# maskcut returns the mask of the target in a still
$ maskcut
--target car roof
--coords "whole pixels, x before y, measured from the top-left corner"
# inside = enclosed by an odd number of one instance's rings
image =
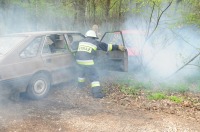
[[[15,33],[3,35],[0,36],[38,36],[45,35],[58,34],[73,33],[81,33],[77,31],[38,31],[36,32],[29,32]]]

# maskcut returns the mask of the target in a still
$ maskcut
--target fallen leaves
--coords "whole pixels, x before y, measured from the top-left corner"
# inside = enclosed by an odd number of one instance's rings
[[[113,83],[109,83],[104,87],[109,88],[108,93],[107,100],[110,100],[118,105],[124,107],[128,109],[134,109],[136,108],[145,110],[153,112],[163,112],[168,114],[172,114],[187,118],[190,118],[199,122],[200,122],[200,118],[196,118],[200,116],[200,101],[199,94],[191,93],[168,93],[167,98],[165,98],[158,100],[152,100],[147,97],[149,93],[144,90],[141,90],[137,91],[137,94],[131,95],[121,92],[119,84]],[[182,100],[177,100],[180,99]]]

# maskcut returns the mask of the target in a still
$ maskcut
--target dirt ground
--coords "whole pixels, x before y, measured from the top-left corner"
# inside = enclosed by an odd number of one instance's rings
[[[186,114],[179,112],[179,113],[171,111],[167,112],[163,109],[155,108],[156,101],[147,106],[148,102],[144,102],[133,100],[126,96],[120,97],[116,93],[112,93],[103,99],[94,99],[88,94],[87,90],[83,91],[77,91],[72,84],[65,84],[63,85],[55,86],[51,91],[48,97],[41,100],[34,100],[36,101],[21,98],[15,102],[10,100],[5,96],[4,98],[2,95],[0,102],[0,131],[3,132],[107,132],[111,131],[118,132],[183,132],[200,132],[200,123],[198,119],[200,119],[200,115],[199,111],[195,111],[195,115],[191,116],[182,116]]]

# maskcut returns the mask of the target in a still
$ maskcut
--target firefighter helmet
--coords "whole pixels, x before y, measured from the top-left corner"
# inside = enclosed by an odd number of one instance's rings
[[[97,36],[95,32],[96,31],[90,30],[88,31],[87,31],[85,35],[86,37],[90,37],[97,38]]]

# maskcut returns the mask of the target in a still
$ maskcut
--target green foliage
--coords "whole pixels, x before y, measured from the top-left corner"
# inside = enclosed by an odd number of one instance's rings
[[[125,79],[119,81],[121,85],[126,85],[127,86],[134,87],[136,89],[149,89],[153,88],[153,84],[149,81],[150,82],[142,82],[137,80],[131,79],[123,80]]]
[[[140,15],[149,20],[152,14],[152,19],[151,26],[153,27],[152,23],[156,23],[157,18],[166,7],[172,0],[127,0],[82,0],[74,0],[76,1],[70,0],[1,0],[0,10],[1,9],[5,10],[5,14],[1,15],[0,18],[1,20],[0,25],[5,25],[9,27],[7,19],[2,17],[7,16],[11,16],[16,13],[19,8],[20,14],[22,11],[22,14],[18,16],[21,18],[14,20],[20,24],[21,21],[25,21],[32,22],[31,24],[37,24],[41,25],[41,27],[50,25],[51,26],[57,25],[59,27],[63,27],[74,26],[78,20],[77,25],[81,23],[85,23],[85,27],[95,23],[102,25],[101,24],[105,22],[111,23],[110,25],[116,28],[113,23],[117,23],[119,25],[126,20],[126,15]],[[183,18],[181,22],[177,22],[177,24],[172,23],[171,27],[183,26],[185,24],[197,25],[200,26],[200,4],[199,0],[182,0],[177,7],[177,16],[179,12],[182,14],[181,18]],[[167,17],[171,18],[174,16],[165,14]],[[168,10],[172,12],[174,6]],[[176,5],[176,1],[173,1],[173,6]],[[23,23],[21,27],[26,27]],[[107,5],[108,2],[111,5]],[[82,20],[83,17],[86,20]],[[28,23],[27,26],[31,26]]]
[[[170,83],[161,83],[159,87],[160,90],[167,90],[165,91],[173,92],[184,93],[189,91],[189,84],[185,82],[179,82],[174,84],[172,83],[168,84]]]
[[[144,83],[138,81],[134,79],[127,77],[129,78],[125,80],[123,79],[119,79],[119,81],[118,81],[120,84],[120,91],[126,94],[131,95],[135,95],[137,94],[139,90],[144,89],[145,87]]]
[[[148,95],[148,99],[153,100],[159,100],[166,99],[168,97],[163,93],[157,92],[159,93],[150,93],[152,94]]]
[[[144,90],[148,90],[153,88],[153,84],[150,82],[143,82],[133,79],[130,78],[125,80],[123,79],[119,80],[118,82],[120,83],[120,91],[126,94],[130,95],[134,95],[138,94],[139,91]]]
[[[182,97],[174,96],[168,96],[164,93],[158,92],[156,93],[150,93],[152,94],[148,95],[148,99],[153,100],[159,100],[168,99],[173,102],[178,103],[182,103],[183,102],[183,98]]]
[[[189,91],[191,89],[189,89],[191,84],[194,83],[194,81],[190,82],[184,81],[185,82],[170,83],[166,83],[154,84],[150,81],[139,81],[135,79],[130,78],[126,77],[129,79],[124,80],[126,79],[121,79],[118,81],[122,87],[124,85],[128,87],[133,87],[134,89],[138,89],[143,90],[141,89],[148,90],[155,90],[155,89],[163,91],[163,90],[166,91],[171,92],[184,93]],[[198,83],[199,75],[199,73],[196,78],[197,80],[195,82]],[[194,80],[194,78],[191,79]],[[200,85],[199,86],[200,88]]]
[[[185,24],[190,25],[195,25],[200,27],[200,13],[199,15],[200,9],[200,1],[198,0],[183,0],[182,2],[182,6],[181,10],[182,8],[181,12],[183,17],[184,18],[182,22]],[[186,9],[188,10],[185,10]]]
[[[184,93],[190,90],[189,89],[189,88],[187,84],[183,83],[181,83],[174,85],[173,88],[176,92]]]
[[[138,81],[134,79],[128,78],[130,79],[126,79],[128,80],[121,79],[120,84],[120,91],[128,95],[137,95],[142,92],[140,91],[143,90],[145,96],[146,94],[147,96],[147,98],[151,100],[169,100],[176,103],[182,103],[184,99],[184,98],[179,96],[173,95],[170,94],[172,93],[176,93],[181,94],[189,91],[189,87],[191,87],[191,84],[187,82],[169,83],[161,83],[159,86],[158,84],[155,86],[150,82],[145,83],[143,82]],[[199,77],[199,73],[197,77],[198,79]],[[196,85],[199,86],[200,89],[200,85]],[[192,83],[194,83],[193,81]],[[155,88],[156,86],[156,90]],[[150,93],[149,91],[150,89]],[[156,92],[153,92],[154,91]],[[168,95],[169,94],[171,95]]]
[[[183,98],[181,97],[173,96],[169,96],[168,98],[169,100],[174,102],[177,103],[182,103],[183,102]]]
[[[126,73],[125,76],[121,76],[120,79],[119,77],[117,81],[122,85],[132,86],[138,89],[152,89],[154,86],[152,82],[153,81],[148,80],[144,81],[141,81],[136,78],[133,77],[132,73],[128,74],[130,73]]]
[[[129,86],[123,85],[120,87],[120,91],[124,93],[124,94],[131,95],[137,95],[138,91],[138,89],[133,86]]]

